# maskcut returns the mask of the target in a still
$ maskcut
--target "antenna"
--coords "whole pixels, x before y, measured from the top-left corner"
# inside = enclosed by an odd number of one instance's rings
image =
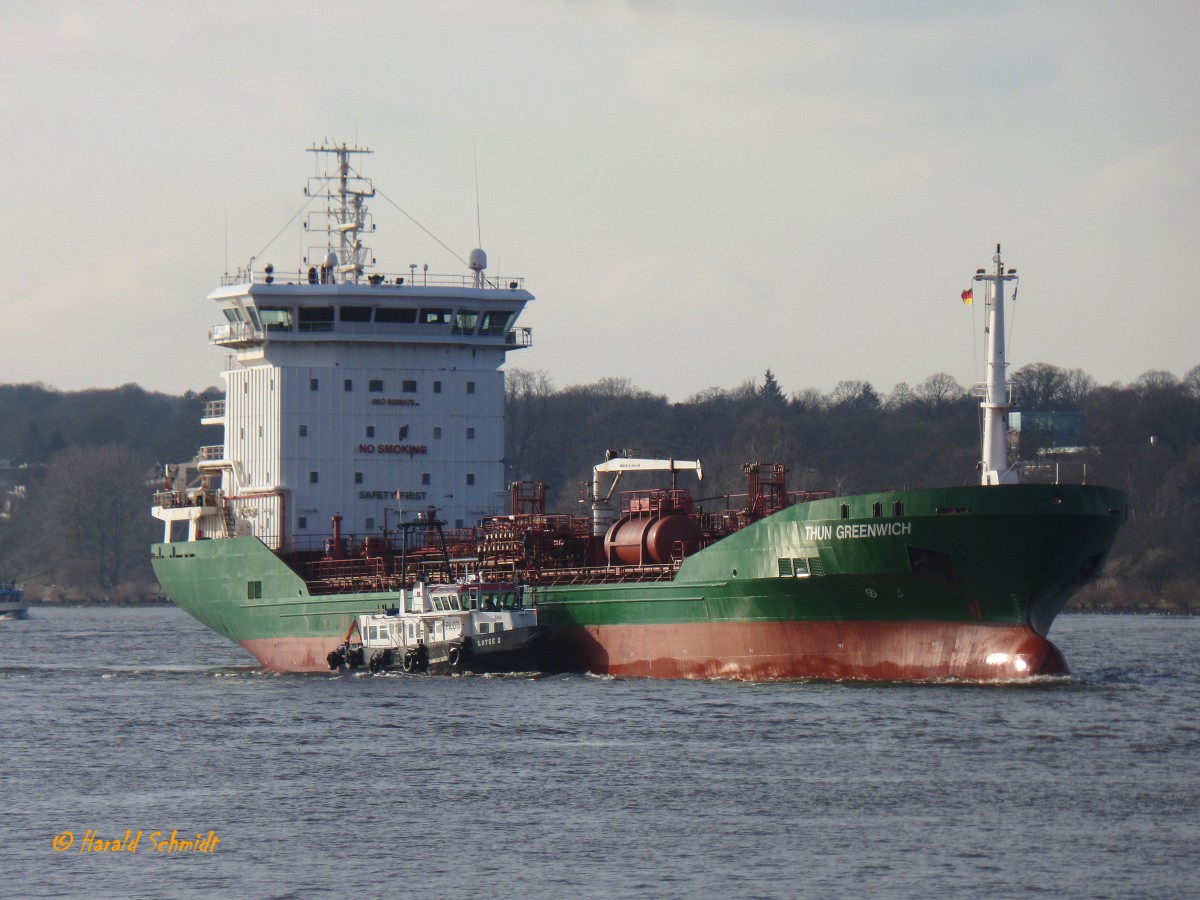
[[[482,247],[481,230],[481,216],[480,211],[479,188],[478,166],[477,155],[476,141],[473,137],[473,151],[476,199],[477,223],[477,247]]]

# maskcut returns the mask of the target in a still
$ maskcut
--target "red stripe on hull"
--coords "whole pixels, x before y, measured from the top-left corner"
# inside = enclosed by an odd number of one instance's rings
[[[953,678],[976,681],[1011,681],[1038,675],[1068,675],[1066,662],[1054,644],[1023,626],[995,626],[940,622],[875,622],[784,622],[595,626],[577,627],[556,633],[558,664],[565,670],[638,677],[765,681],[809,678],[902,681]]]
[[[1058,648],[1026,627],[929,622],[768,622],[746,623],[589,626],[557,631],[552,669],[636,677],[766,681],[810,678],[900,681],[954,678],[976,681],[1012,681],[1039,675],[1067,675],[1069,670]],[[326,655],[341,642],[331,637],[257,638],[240,642],[267,670],[282,672],[329,672]]]

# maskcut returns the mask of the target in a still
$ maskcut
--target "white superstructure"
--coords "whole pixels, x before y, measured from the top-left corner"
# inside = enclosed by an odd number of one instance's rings
[[[164,492],[154,514],[166,522],[167,540],[191,538],[253,533],[274,549],[314,547],[331,534],[333,517],[340,516],[341,533],[370,537],[431,509],[452,527],[470,526],[504,508],[504,380],[500,368],[508,351],[530,345],[530,331],[514,325],[526,303],[533,299],[518,280],[485,278],[486,257],[481,249],[470,253],[467,273],[440,277],[414,266],[400,274],[366,274],[375,262],[360,236],[373,230],[365,202],[375,191],[351,166],[354,155],[371,151],[343,146],[313,147],[312,152],[335,159],[335,173],[311,179],[306,194],[325,203],[305,224],[306,232],[324,236],[324,245],[311,249],[298,270],[286,274],[272,265],[252,266],[209,295],[223,320],[210,331],[210,342],[233,351],[225,371],[226,399],[207,404],[204,422],[224,428],[223,442],[203,448],[197,466],[205,481],[201,490]]]

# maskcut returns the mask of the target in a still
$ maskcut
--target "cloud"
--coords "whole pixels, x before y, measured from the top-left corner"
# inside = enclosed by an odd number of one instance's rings
[[[1096,190],[1105,193],[1114,191],[1123,194],[1135,195],[1149,192],[1194,192],[1200,180],[1200,139],[1194,138],[1184,139],[1180,138],[1167,141],[1138,151],[1112,161],[1099,170],[1096,181]]]

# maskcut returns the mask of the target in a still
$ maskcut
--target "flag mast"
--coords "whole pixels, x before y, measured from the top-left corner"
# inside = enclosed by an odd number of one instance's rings
[[[1004,324],[1004,283],[1016,279],[1016,269],[1004,269],[1001,258],[1000,244],[997,244],[993,272],[989,274],[982,269],[977,270],[973,280],[989,283],[985,321],[985,333],[987,348],[987,375],[981,405],[983,416],[983,438],[981,472],[981,484],[986,485],[1017,483],[1017,473],[1008,463],[1007,432],[1007,412],[1012,406],[1009,396],[1006,375]]]

